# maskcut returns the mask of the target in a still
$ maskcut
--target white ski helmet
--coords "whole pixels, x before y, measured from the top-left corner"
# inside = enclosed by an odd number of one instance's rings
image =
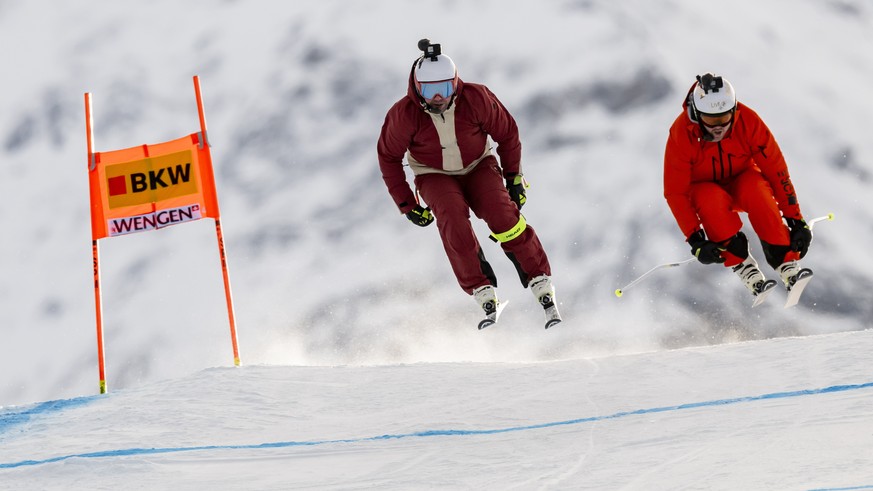
[[[692,92],[690,101],[696,115],[701,114],[712,116],[719,115],[734,111],[736,107],[736,95],[733,86],[728,80],[710,73],[697,76],[697,83]]]
[[[419,41],[418,46],[424,53],[414,64],[413,74],[417,93],[423,96],[421,84],[429,82],[450,82],[451,93],[441,95],[445,98],[449,98],[454,94],[457,89],[458,81],[458,71],[452,59],[448,56],[441,53],[441,48],[439,44],[431,44],[428,39],[423,39]]]

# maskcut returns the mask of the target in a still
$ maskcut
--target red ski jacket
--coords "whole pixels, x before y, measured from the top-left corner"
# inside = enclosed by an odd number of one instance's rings
[[[423,102],[414,87],[414,80],[411,72],[407,95],[393,105],[386,115],[377,146],[380,169],[389,192],[401,213],[407,213],[416,205],[417,201],[406,179],[403,162],[405,156],[415,175],[430,173],[464,175],[482,160],[493,159],[488,136],[498,145],[497,150],[504,177],[520,174],[521,145],[515,120],[493,93],[483,85],[459,81],[454,101],[442,115],[431,114],[424,109]]]
[[[775,199],[784,217],[802,219],[799,206],[783,154],[769,129],[757,114],[742,103],[738,103],[728,134],[719,142],[705,141],[699,124],[691,120],[686,101],[683,105],[685,111],[677,117],[670,129],[664,157],[664,195],[683,234],[687,237],[702,226],[689,196],[691,183],[704,182],[727,183],[734,177],[750,168],[761,173],[773,189]]]

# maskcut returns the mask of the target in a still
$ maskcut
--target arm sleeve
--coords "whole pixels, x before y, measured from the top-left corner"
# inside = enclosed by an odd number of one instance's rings
[[[498,99],[488,88],[483,86],[482,99],[479,103],[481,127],[498,146],[496,151],[499,157],[504,177],[514,176],[521,173],[521,144],[517,124],[513,117]]]
[[[412,210],[417,203],[415,196],[407,181],[405,171],[403,167],[403,159],[413,135],[414,131],[413,125],[409,122],[404,120],[399,105],[395,105],[386,116],[377,145],[378,160],[383,179],[391,196],[402,215]]]
[[[749,138],[753,158],[766,180],[770,183],[780,210],[785,218],[801,219],[802,217],[798,200],[783,154],[774,137],[767,126],[754,111],[746,108],[744,116],[749,118],[748,124]]]
[[[665,150],[664,165],[664,196],[674,216],[681,231],[686,238],[697,230],[701,228],[701,224],[690,198],[692,166],[691,158],[687,150],[683,150],[685,143],[681,141],[682,135],[678,135],[671,131]]]

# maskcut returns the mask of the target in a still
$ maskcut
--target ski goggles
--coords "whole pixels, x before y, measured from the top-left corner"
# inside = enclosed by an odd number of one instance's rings
[[[433,99],[436,95],[440,95],[442,98],[447,99],[453,95],[454,91],[453,80],[444,80],[446,81],[430,82],[419,82],[419,93],[425,100],[429,101]]]
[[[732,122],[733,116],[733,112],[730,112],[717,115],[700,114],[700,118],[701,122],[705,127],[709,128],[713,128],[724,127],[728,125]]]

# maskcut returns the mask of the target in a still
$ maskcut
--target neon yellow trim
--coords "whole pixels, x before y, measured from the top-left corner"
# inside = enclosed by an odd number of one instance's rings
[[[530,188],[530,183],[524,178],[523,174],[517,174],[512,181],[513,185],[523,184],[523,187],[526,189]]]
[[[526,228],[527,224],[525,218],[521,214],[518,223],[511,229],[502,233],[493,233],[489,236],[496,242],[504,243],[510,241],[516,238],[521,235]]]

